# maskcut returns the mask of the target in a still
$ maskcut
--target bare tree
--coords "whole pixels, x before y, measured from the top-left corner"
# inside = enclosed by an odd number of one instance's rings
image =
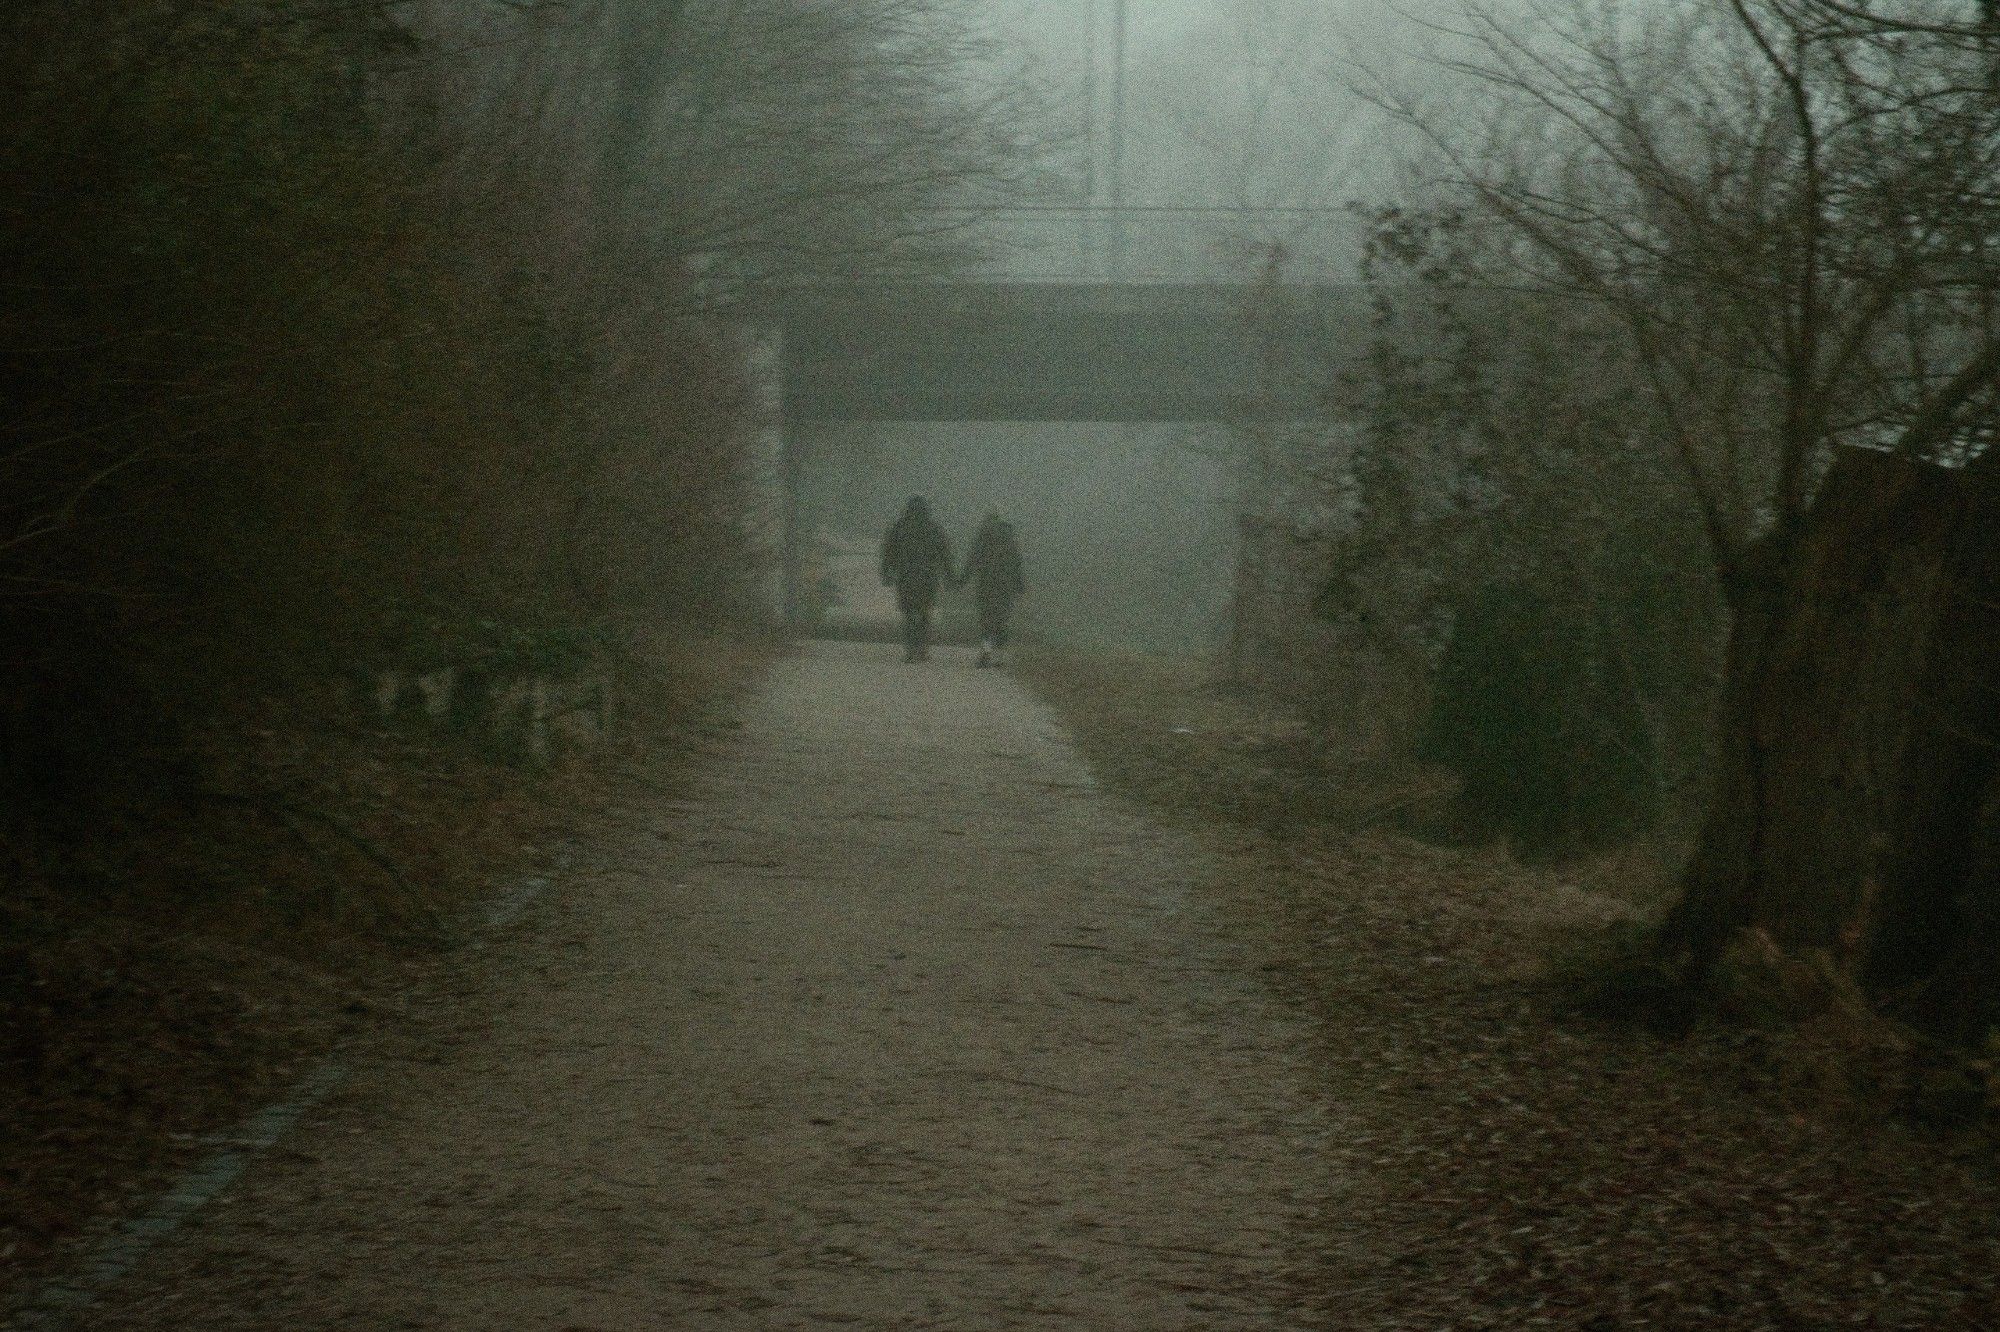
[[[1953,466],[1964,481],[1992,464],[1985,444],[2000,387],[2000,341],[1992,324],[2000,115],[1990,6],[1967,3],[1888,7],[1826,0],[1730,0],[1725,7],[1533,3],[1528,26],[1473,4],[1443,37],[1445,65],[1493,93],[1491,129],[1470,136],[1408,99],[1383,100],[1429,135],[1443,166],[1437,187],[1464,206],[1516,283],[1589,301],[1615,321],[1662,423],[1733,613],[1717,799],[1670,933],[1703,966],[1745,928],[1764,928],[1789,945],[1845,950],[1863,965],[1882,875],[1870,839],[1885,836],[1914,733],[1910,709],[1925,663],[1890,661],[1950,616],[1918,574],[1949,559],[1954,532],[1911,517]],[[1892,596],[1867,590],[1858,564],[1899,585]]]
[[[1028,169],[1041,132],[1033,86],[994,74],[982,32],[960,9],[937,0],[868,0],[831,7],[794,0],[687,0],[668,6],[614,0],[573,31],[570,57],[589,85],[602,89],[588,132],[598,148],[601,186],[622,205],[659,219],[655,241],[727,284],[919,270],[962,261],[977,212],[960,206],[994,198]]]
[[[94,678],[107,714],[139,706],[130,670],[174,675],[189,707],[220,694],[225,673],[310,672],[357,659],[412,622],[602,625],[741,612],[761,571],[752,511],[753,419],[741,350],[709,314],[748,284],[925,270],[964,252],[967,211],[1015,170],[1032,91],[965,67],[979,49],[979,29],[942,0],[507,3],[503,0],[170,0],[152,5],[25,0],[0,14],[0,70],[16,95],[0,118],[1,282],[0,567],[8,725],[44,726],[36,692]]]

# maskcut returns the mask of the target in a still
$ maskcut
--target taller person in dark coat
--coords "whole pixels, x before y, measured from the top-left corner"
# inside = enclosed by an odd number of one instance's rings
[[[948,538],[932,517],[924,499],[915,496],[888,532],[882,547],[881,572],[883,583],[894,588],[903,620],[903,634],[907,662],[928,660],[932,614],[941,585],[952,577],[953,563]]]

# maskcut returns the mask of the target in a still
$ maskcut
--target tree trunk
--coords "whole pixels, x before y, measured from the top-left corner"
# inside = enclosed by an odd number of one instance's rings
[[[1837,462],[1787,559],[1764,573],[1739,605],[1729,656],[1721,753],[1713,804],[1664,938],[1701,977],[1743,931],[1760,930],[1784,953],[1825,952],[1853,978],[1881,987],[1925,987],[1949,968],[1974,967],[1958,989],[1990,989],[1992,963],[1965,946],[1974,921],[1991,921],[1996,757],[2000,757],[2000,671],[1991,648],[2000,640],[2000,510],[1988,478],[1909,463],[1888,455],[1849,451]]]

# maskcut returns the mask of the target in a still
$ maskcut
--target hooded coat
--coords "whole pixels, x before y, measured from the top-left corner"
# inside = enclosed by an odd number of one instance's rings
[[[896,589],[900,608],[906,611],[928,608],[935,602],[939,588],[951,575],[953,563],[948,539],[922,502],[914,499],[889,530],[882,545],[881,574],[883,583]]]
[[[982,607],[1009,608],[1026,590],[1021,554],[1012,524],[996,518],[989,518],[979,529],[967,558],[964,580],[973,584],[975,602]]]

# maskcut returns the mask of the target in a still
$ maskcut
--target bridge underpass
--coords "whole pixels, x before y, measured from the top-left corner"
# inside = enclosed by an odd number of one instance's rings
[[[796,619],[801,588],[800,459],[796,435],[817,425],[864,422],[1142,424],[1194,424],[1317,419],[1327,413],[1322,388],[1328,353],[1359,346],[1368,326],[1367,294],[1358,287],[1290,287],[1271,292],[1240,285],[1083,285],[1015,283],[908,283],[797,289],[770,301],[757,320],[776,335],[783,524],[782,593],[787,619]]]

